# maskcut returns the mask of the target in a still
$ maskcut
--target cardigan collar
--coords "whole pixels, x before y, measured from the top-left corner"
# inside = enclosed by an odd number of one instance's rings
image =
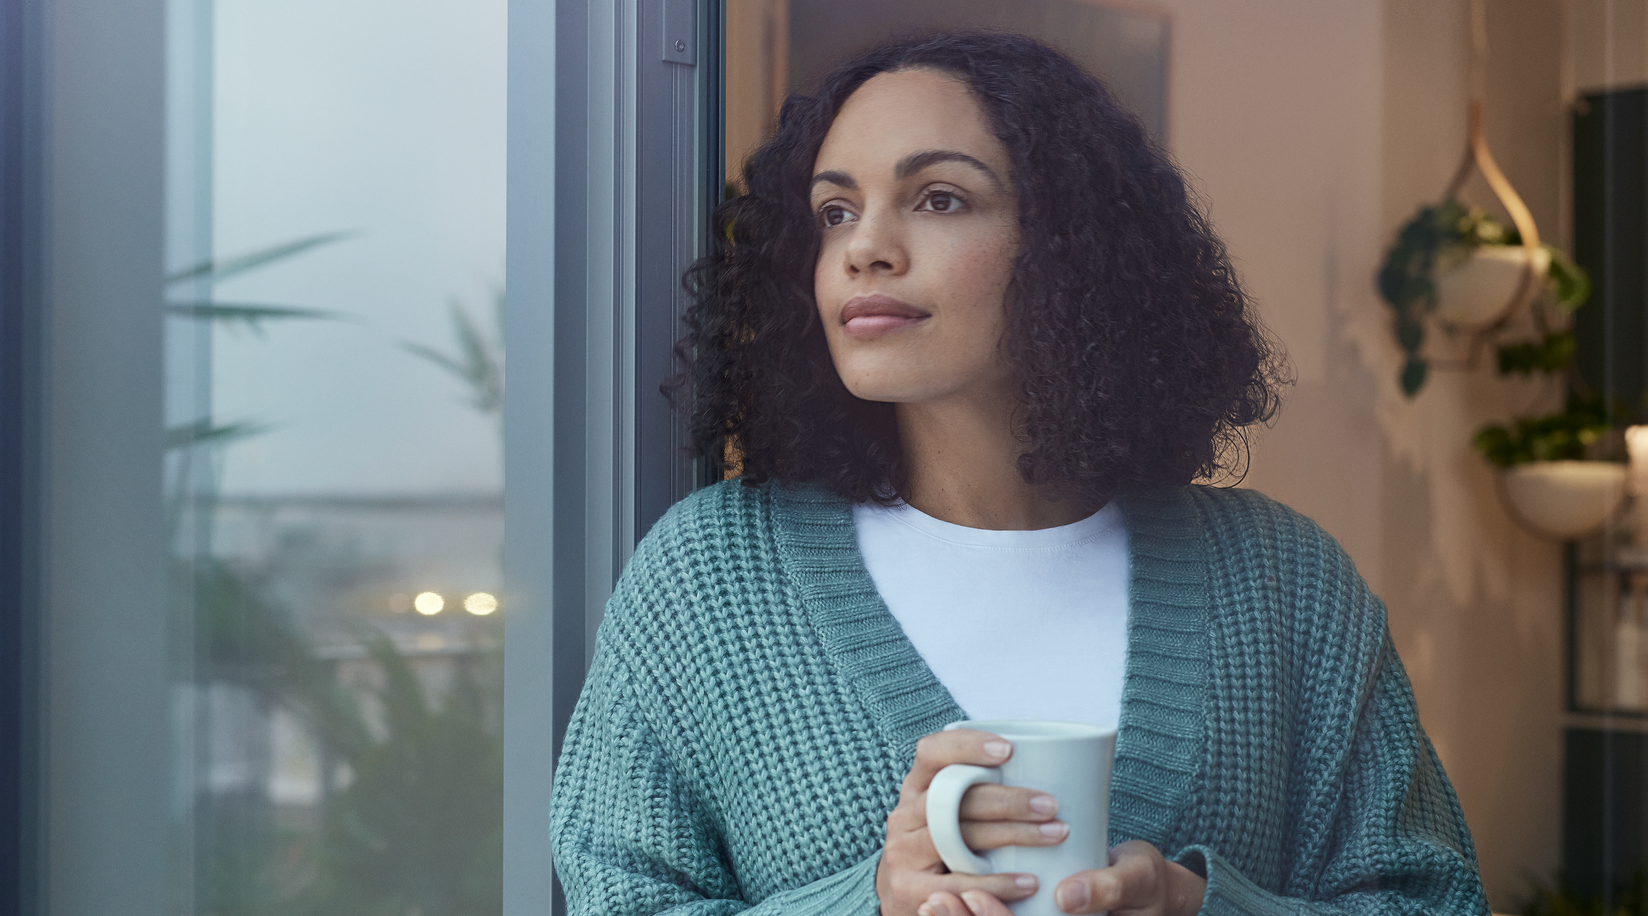
[[[1166,849],[1179,813],[1186,807],[1200,756],[1207,671],[1208,570],[1201,522],[1187,491],[1175,489],[1119,499],[1128,532],[1129,584],[1128,642],[1116,755],[1110,791],[1111,843],[1137,838]],[[919,738],[967,717],[912,645],[876,591],[859,552],[849,503],[822,488],[768,486],[774,528],[783,565],[797,586],[808,617],[830,659],[851,686],[881,732],[883,742],[907,770]]]

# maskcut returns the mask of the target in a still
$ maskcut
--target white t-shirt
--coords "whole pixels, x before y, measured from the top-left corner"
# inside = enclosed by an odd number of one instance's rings
[[[1126,651],[1127,573],[1126,531],[1114,502],[1093,515],[1072,525],[1040,530],[1012,531],[974,529],[941,521],[904,504],[889,508],[867,502],[853,507],[859,549],[877,590],[911,642],[970,719],[1020,718],[1074,721],[1115,729],[1118,722]]]

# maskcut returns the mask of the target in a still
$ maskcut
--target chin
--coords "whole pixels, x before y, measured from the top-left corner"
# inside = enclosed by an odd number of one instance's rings
[[[893,403],[903,403],[919,400],[921,395],[914,385],[901,384],[885,379],[859,379],[850,381],[844,378],[844,385],[853,396],[866,401]]]

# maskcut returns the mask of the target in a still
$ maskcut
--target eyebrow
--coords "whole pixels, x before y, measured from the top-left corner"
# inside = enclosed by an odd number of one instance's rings
[[[895,166],[894,177],[901,180],[933,165],[945,162],[955,162],[968,165],[979,171],[1000,189],[1005,187],[999,176],[982,161],[959,151],[938,149],[915,152],[907,156]],[[830,170],[819,173],[812,178],[811,186],[828,183],[851,190],[856,190],[858,186],[855,180],[845,172]]]
[[[895,178],[903,179],[933,165],[945,162],[956,162],[971,166],[982,173],[999,188],[1003,187],[1003,183],[993,170],[980,160],[959,151],[938,149],[913,153],[901,160],[895,168]]]
[[[857,190],[857,183],[852,177],[844,172],[831,170],[819,173],[812,178],[811,186],[815,187],[822,183],[830,183],[851,190]]]

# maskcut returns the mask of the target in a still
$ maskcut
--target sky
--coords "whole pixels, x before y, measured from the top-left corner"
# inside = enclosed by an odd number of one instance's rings
[[[474,493],[502,489],[498,421],[469,406],[463,382],[404,348],[406,342],[455,353],[449,303],[460,302],[489,334],[496,330],[492,301],[503,279],[505,175],[505,3],[501,0],[281,0],[217,0],[212,27],[210,182],[211,248],[219,260],[320,233],[347,232],[349,237],[218,283],[214,300],[327,310],[337,318],[265,321],[261,333],[221,324],[211,336],[210,402],[215,423],[260,423],[265,430],[222,449],[220,488],[233,495]]]

